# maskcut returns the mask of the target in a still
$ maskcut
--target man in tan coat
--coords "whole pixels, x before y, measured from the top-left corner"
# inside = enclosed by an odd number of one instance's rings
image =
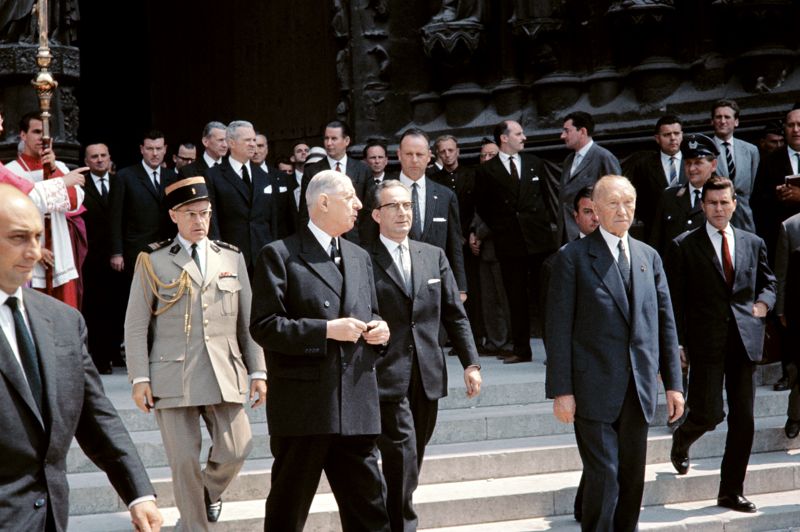
[[[250,374],[249,395],[253,407],[261,405],[266,397],[266,369],[263,351],[252,339],[248,331],[251,296],[251,289],[243,256],[234,246],[206,238],[211,217],[211,209],[204,178],[194,177],[181,180],[166,188],[166,204],[179,232],[176,238],[150,245],[150,253],[141,253],[137,261],[125,322],[125,337],[129,378],[133,385],[133,400],[145,414],[154,409],[171,470],[176,503],[181,516],[179,530],[192,531],[207,530],[207,521],[216,522],[221,510],[221,494],[237,474],[251,449],[251,430],[243,405],[248,395],[248,370]],[[198,453],[201,443],[199,419],[202,415],[213,442],[205,469],[201,472]]]

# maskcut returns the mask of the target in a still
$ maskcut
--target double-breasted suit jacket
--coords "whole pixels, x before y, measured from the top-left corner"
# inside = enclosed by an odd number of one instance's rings
[[[250,164],[252,194],[242,178],[234,171],[227,156],[220,165],[209,169],[206,175],[206,183],[212,208],[212,218],[209,234],[210,238],[224,241],[234,245],[240,249],[251,272],[260,250],[264,245],[289,235],[293,230],[293,220],[289,202],[290,196],[287,187],[279,184],[276,176],[269,175],[256,165]]]
[[[671,241],[679,235],[685,232],[702,226],[705,221],[705,215],[699,202],[692,206],[690,189],[688,184],[670,187],[663,192],[655,214],[649,244],[663,255],[667,250]]]
[[[338,238],[342,267],[342,273],[305,225],[291,237],[271,243],[262,249],[254,273],[254,292],[250,331],[256,342],[268,347],[267,366],[269,377],[269,396],[267,402],[267,416],[270,434],[279,436],[342,435],[376,435],[380,433],[379,399],[375,367],[377,352],[361,338],[353,344],[327,339],[327,321],[343,317],[353,317],[365,322],[379,319],[370,257],[366,251],[342,238]]]
[[[417,357],[423,389],[429,401],[439,399],[447,395],[447,375],[444,352],[439,344],[440,323],[444,326],[463,367],[479,364],[473,337],[452,271],[442,249],[420,242],[409,240],[409,252],[412,276],[412,293],[407,292],[400,273],[386,247],[379,239],[372,247],[373,270],[377,295],[380,303],[382,316],[389,324],[391,336],[387,352],[376,364],[381,401],[399,401],[406,396],[411,378],[413,357]]]
[[[248,334],[251,291],[243,255],[227,244],[209,241],[206,256],[206,275],[202,276],[196,264],[177,239],[157,244],[149,255],[153,273],[164,283],[175,283],[185,271],[191,286],[175,304],[158,316],[152,314],[164,306],[164,302],[173,298],[179,289],[160,287],[156,298],[143,276],[141,260],[138,265],[131,288],[125,326],[126,354],[129,378],[148,377],[150,381],[156,408],[166,408],[217,404],[222,402],[244,403],[249,391],[248,373],[266,370],[263,352]],[[191,328],[187,331],[187,318]]]
[[[74,309],[48,296],[23,288],[23,301],[33,339],[39,356],[44,395],[44,415],[40,414],[20,365],[0,331],[0,421],[0,527],[29,531],[44,532],[48,512],[52,513],[56,532],[66,531],[69,511],[67,471],[67,455],[74,436],[88,457],[106,473],[114,488],[126,504],[137,498],[155,493],[133,444],[115,409],[105,395],[99,375],[86,349],[87,330],[80,314]]]

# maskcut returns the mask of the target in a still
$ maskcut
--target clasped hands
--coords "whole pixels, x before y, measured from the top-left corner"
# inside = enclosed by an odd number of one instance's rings
[[[375,345],[382,345],[387,343],[390,337],[390,333],[388,325],[385,321],[379,320],[373,320],[369,322],[364,322],[355,318],[348,317],[332,320],[327,322],[327,332],[326,337],[333,340],[356,343],[362,336],[368,344]]]

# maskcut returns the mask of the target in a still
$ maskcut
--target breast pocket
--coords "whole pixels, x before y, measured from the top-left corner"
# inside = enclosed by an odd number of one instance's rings
[[[242,287],[240,281],[235,278],[224,278],[218,280],[217,287],[220,293],[222,301],[222,311],[223,315],[233,315],[237,314],[238,308],[238,297]]]

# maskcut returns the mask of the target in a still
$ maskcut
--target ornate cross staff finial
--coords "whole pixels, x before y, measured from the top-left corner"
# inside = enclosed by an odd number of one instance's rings
[[[37,56],[37,64],[40,70],[32,83],[37,91],[43,126],[43,146],[48,147],[50,143],[50,131],[49,124],[51,104],[51,100],[58,84],[48,70],[52,59],[50,51],[48,35],[48,16],[49,12],[47,0],[38,0],[34,8],[34,15],[38,15],[39,41]],[[45,167],[45,173],[49,170]]]

